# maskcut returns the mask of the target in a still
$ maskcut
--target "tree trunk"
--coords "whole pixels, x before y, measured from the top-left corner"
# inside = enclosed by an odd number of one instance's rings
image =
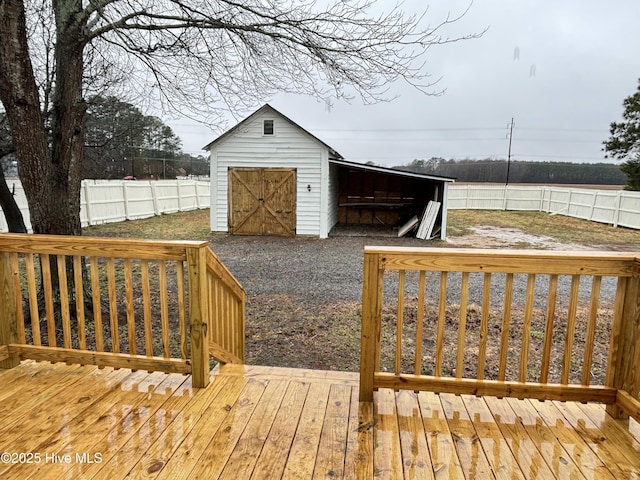
[[[84,42],[81,25],[77,20],[82,9],[81,0],[59,0],[54,3],[56,27],[56,43],[55,52],[56,76],[52,102],[50,136],[45,124],[39,99],[39,95],[28,50],[24,4],[23,0],[0,0],[0,98],[5,108],[18,162],[19,175],[27,198],[33,232],[39,234],[80,235],[80,188],[84,138],[83,125],[85,110],[82,87]],[[54,299],[59,297],[59,281],[57,268],[53,262],[51,270]],[[59,317],[59,302],[56,302],[56,317]],[[72,284],[69,295],[74,295]]]
[[[83,54],[84,44],[82,31],[84,26],[76,21],[82,11],[82,0],[62,0],[54,3],[57,36],[55,52],[56,72],[56,85],[52,100],[52,142],[51,157],[52,173],[51,184],[53,197],[61,200],[55,205],[50,207],[49,216],[52,217],[51,230],[47,233],[74,235],[81,235],[80,212],[80,198],[82,163],[84,148],[84,119],[86,107],[83,97]]]
[[[84,44],[81,25],[76,20],[80,15],[82,5],[80,0],[60,0],[54,3],[57,30],[55,51],[56,71],[55,90],[53,94],[51,125],[51,143],[50,147],[39,100],[39,95],[28,50],[24,7],[23,0],[1,0],[0,5],[0,99],[4,105],[12,134],[18,163],[19,173],[27,199],[34,233],[80,235],[80,189],[84,136],[82,127],[86,108],[82,96],[83,54]]]
[[[0,5],[0,99],[5,107],[7,117],[12,134],[19,171],[29,206],[33,228],[35,233],[48,233],[49,223],[46,210],[56,203],[48,187],[51,179],[51,167],[46,133],[40,108],[38,90],[35,80],[28,50],[24,6],[22,0],[1,0]]]
[[[25,225],[23,216],[15,200],[13,193],[9,188],[2,168],[0,165],[0,206],[3,212],[8,226],[9,232],[16,233],[27,233],[27,229]]]

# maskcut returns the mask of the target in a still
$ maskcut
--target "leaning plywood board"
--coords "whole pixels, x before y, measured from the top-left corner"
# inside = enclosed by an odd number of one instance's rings
[[[430,201],[428,204],[417,232],[416,237],[422,239],[427,239],[431,237],[431,236],[440,207],[441,203],[440,202]]]
[[[418,217],[414,215],[412,218],[401,227],[400,228],[398,232],[398,237],[403,237],[414,228],[415,225],[419,223]]]

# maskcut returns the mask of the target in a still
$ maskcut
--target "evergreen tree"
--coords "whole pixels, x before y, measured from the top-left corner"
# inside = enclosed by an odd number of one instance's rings
[[[637,92],[623,100],[623,121],[619,122],[612,122],[610,128],[611,137],[604,142],[604,150],[613,157],[621,159],[627,158],[627,160],[621,164],[620,168],[627,176],[627,188],[631,190],[640,190],[640,87],[640,81],[639,79]]]

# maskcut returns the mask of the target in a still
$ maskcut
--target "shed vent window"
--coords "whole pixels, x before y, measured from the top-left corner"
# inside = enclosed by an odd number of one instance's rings
[[[263,125],[263,135],[273,135],[274,133],[274,120],[264,120]]]

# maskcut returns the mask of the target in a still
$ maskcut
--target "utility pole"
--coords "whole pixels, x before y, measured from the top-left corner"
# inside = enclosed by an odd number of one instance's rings
[[[514,120],[513,116],[509,125],[508,123],[509,132],[507,135],[508,141],[509,139],[508,150],[508,154],[507,169],[506,180],[505,185],[508,185],[509,181],[510,168],[511,158],[511,152],[512,142],[513,130],[515,123],[514,124]]]

